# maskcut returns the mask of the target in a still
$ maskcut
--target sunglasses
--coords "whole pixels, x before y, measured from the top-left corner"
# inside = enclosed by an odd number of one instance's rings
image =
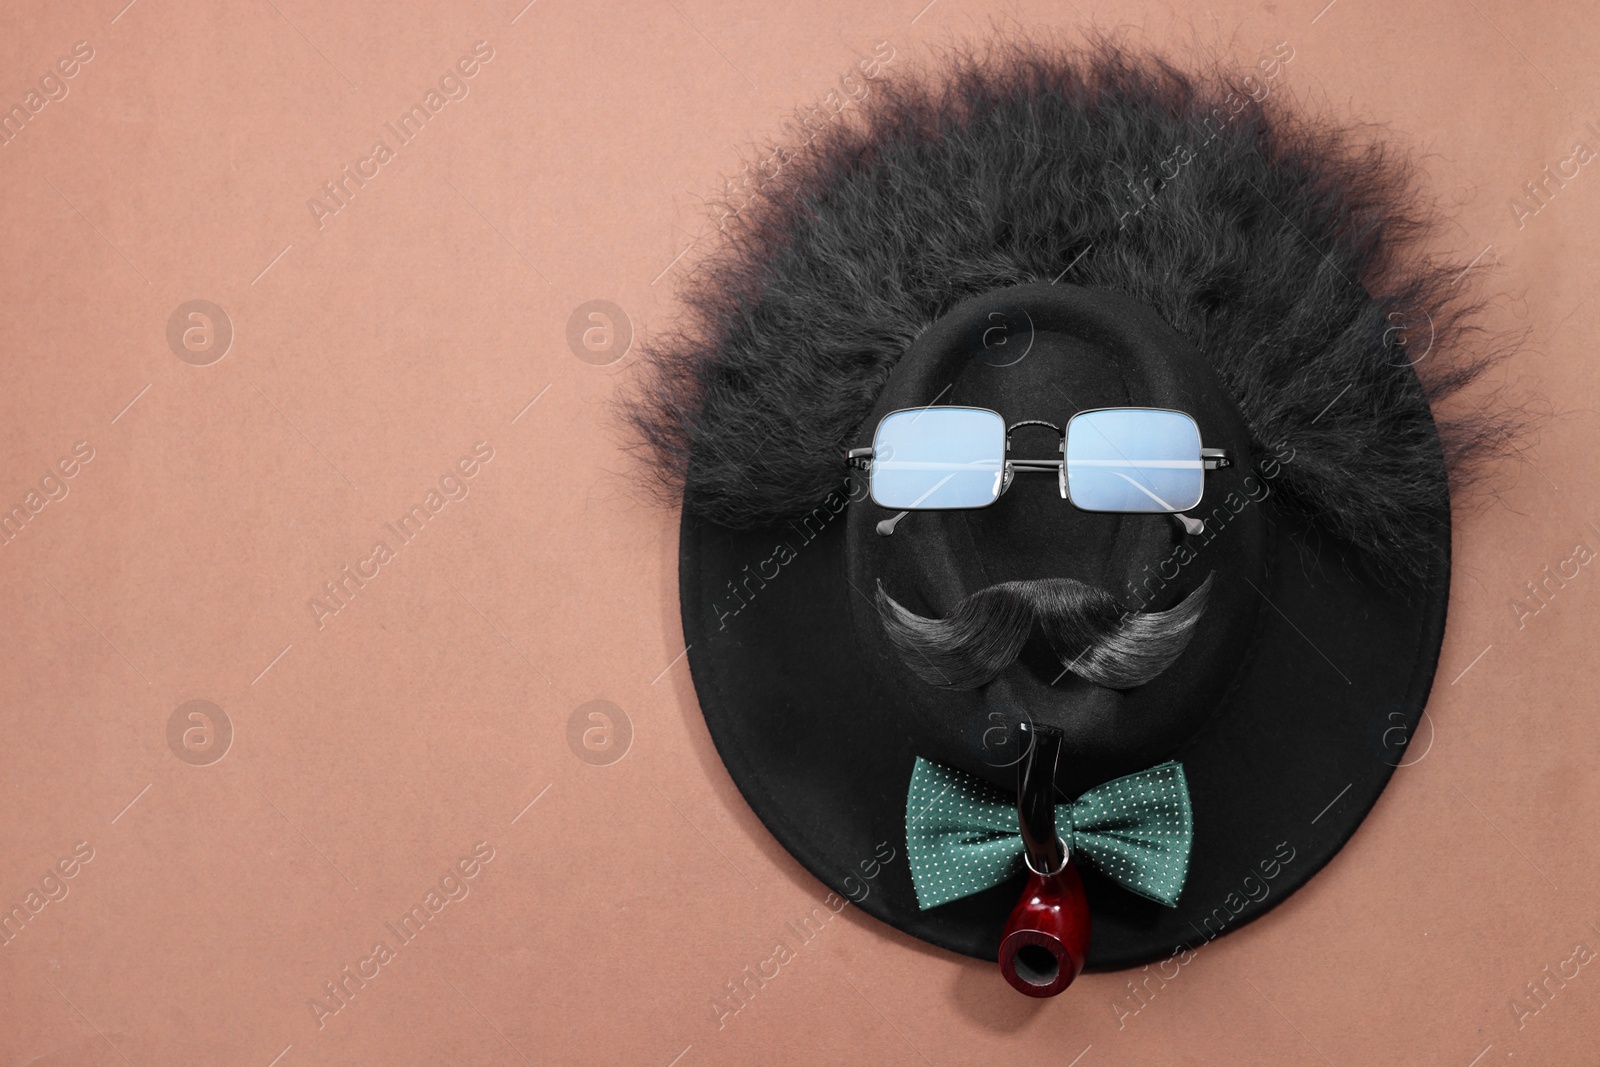
[[[1025,420],[1008,426],[999,412],[977,407],[930,406],[891,412],[879,422],[871,447],[848,450],[847,461],[851,467],[868,471],[870,494],[875,504],[901,513],[878,527],[885,535],[910,511],[984,508],[997,502],[1019,472],[1055,473],[1061,496],[1081,511],[1116,513],[1172,514],[1191,535],[1201,533],[1203,524],[1182,514],[1201,503],[1205,471],[1232,466],[1227,450],[1202,447],[1197,422],[1185,412],[1150,408],[1102,408],[1077,413],[1064,428],[1042,420]],[[1009,459],[1012,431],[1029,426],[1045,427],[1057,433],[1060,459]]]

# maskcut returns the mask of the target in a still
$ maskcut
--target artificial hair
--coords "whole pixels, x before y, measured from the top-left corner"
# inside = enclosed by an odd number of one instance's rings
[[[623,404],[666,495],[705,520],[737,529],[770,525],[817,507],[839,483],[843,458],[898,358],[929,324],[963,297],[1022,283],[1054,280],[1121,291],[1148,305],[1206,356],[1246,419],[1257,458],[1290,441],[1296,458],[1281,470],[1279,505],[1360,550],[1382,577],[1419,581],[1450,501],[1450,481],[1439,475],[1439,451],[1457,488],[1504,439],[1505,425],[1474,404],[1464,417],[1445,418],[1436,405],[1476,378],[1505,345],[1476,327],[1459,265],[1436,262],[1418,251],[1435,220],[1405,155],[1350,128],[1297,115],[1262,70],[1191,72],[1102,38],[1078,47],[1015,40],[957,51],[933,71],[874,80],[860,104],[783,156],[758,197],[724,219],[724,235],[683,286],[687,320],[644,346],[643,374]]]
[[[909,670],[930,684],[962,689],[981,687],[1015,661],[1031,636],[1041,634],[1067,671],[1097,684],[1118,690],[1143,685],[1168,668],[1188,646],[1194,627],[1205,612],[1212,583],[1211,576],[1172,608],[1155,612],[1124,611],[1112,593],[1070,578],[1016,580],[991,585],[966,596],[942,619],[923,617],[896,602],[878,582],[876,603],[885,632]]]

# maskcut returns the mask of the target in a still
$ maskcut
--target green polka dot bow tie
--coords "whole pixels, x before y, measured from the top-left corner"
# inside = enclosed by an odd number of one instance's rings
[[[1175,905],[1184,885],[1192,842],[1192,808],[1182,764],[1172,761],[1099,785],[1055,809],[1058,831],[1072,853],[1130,891],[1169,906]],[[927,909],[1001,884],[1023,868],[1023,849],[1015,800],[969,774],[918,757],[907,795],[907,856],[920,909]]]

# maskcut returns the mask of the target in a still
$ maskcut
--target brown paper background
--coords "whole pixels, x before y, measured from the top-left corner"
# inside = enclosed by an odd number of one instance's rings
[[[0,16],[0,106],[11,107],[79,40],[95,54],[1,151],[0,502],[9,511],[81,440],[95,455],[0,553],[4,745],[0,749],[0,905],[18,904],[82,840],[94,857],[0,949],[0,1062],[7,1064],[499,1064],[1076,1063],[1470,1064],[1594,1062],[1600,963],[1551,980],[1579,943],[1600,949],[1593,653],[1600,580],[1589,566],[1521,621],[1510,604],[1583,541],[1598,549],[1591,289],[1600,224],[1600,163],[1585,167],[1520,227],[1506,203],[1600,121],[1596,25],[1583,6],[1463,0],[1411,5],[1354,0],[1166,5],[945,0],[808,6],[685,0],[339,4],[104,2],[10,4]],[[596,367],[568,348],[568,317],[586,300],[614,301],[642,339],[672,323],[675,284],[715,236],[705,203],[796,107],[816,104],[883,41],[900,67],[998,19],[1076,34],[1092,22],[1176,52],[1218,50],[1247,63],[1282,40],[1296,53],[1273,89],[1361,121],[1415,153],[1456,222],[1436,239],[1499,298],[1488,323],[1529,333],[1527,347],[1497,378],[1548,398],[1555,416],[1501,472],[1499,501],[1459,517],[1450,623],[1425,733],[1352,843],[1307,887],[1259,922],[1203,948],[1140,1004],[1127,986],[1140,972],[1090,975],[1055,1002],[1025,1002],[986,965],[922,946],[847,907],[804,943],[794,929],[828,894],[763,831],[715,757],[688,679],[676,606],[676,514],[645,504],[608,406],[635,368],[636,352]],[[320,230],[306,204],[479,39],[495,57]],[[480,440],[495,456],[320,630],[307,604]],[[479,841],[495,856],[346,1006],[319,1022],[307,1002],[358,960]],[[194,298],[221,305],[235,333],[223,359],[194,367],[168,349],[167,318]],[[193,698],[221,706],[235,734],[221,761],[193,767],[168,748],[168,717]],[[597,698],[620,707],[633,736],[621,761],[592,766],[567,741],[574,710]],[[795,954],[733,1014],[727,987],[782,944]],[[1519,1021],[1511,1001],[1542,979],[1545,1003]]]

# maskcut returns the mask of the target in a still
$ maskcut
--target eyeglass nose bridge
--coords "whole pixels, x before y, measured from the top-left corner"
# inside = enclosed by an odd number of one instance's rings
[[[999,496],[1003,496],[1011,485],[1015,471],[1055,471],[1058,476],[1058,491],[1062,500],[1068,499],[1064,458],[1060,460],[1012,460],[1007,458],[1004,463],[1004,476]],[[1037,426],[1049,428],[1057,434],[1057,452],[1065,456],[1065,428],[1046,420],[1030,419],[1016,422],[1007,427],[1005,444],[1006,452],[1010,453],[1012,433],[1020,427]]]

